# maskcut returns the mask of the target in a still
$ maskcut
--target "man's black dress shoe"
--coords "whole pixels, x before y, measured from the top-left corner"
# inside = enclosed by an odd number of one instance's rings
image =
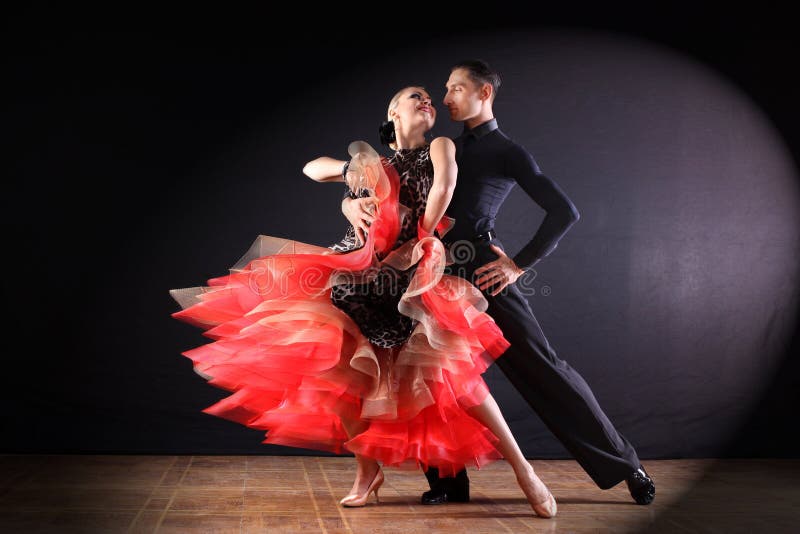
[[[433,505],[442,504],[450,502],[469,502],[469,480],[465,468],[460,471],[453,477],[440,478],[438,468],[431,467],[424,472],[427,479],[431,490],[422,493],[421,504]]]
[[[638,505],[648,505],[654,500],[655,494],[655,485],[653,481],[641,465],[637,470],[632,473],[626,480],[627,486],[631,495]]]
[[[421,499],[421,503],[427,505],[433,505],[444,504],[450,502],[469,502],[469,490],[468,486],[457,489],[438,486],[430,490],[423,493]]]

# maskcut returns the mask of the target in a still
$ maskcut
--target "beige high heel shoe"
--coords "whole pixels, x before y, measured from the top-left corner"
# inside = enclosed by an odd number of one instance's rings
[[[551,518],[556,516],[557,512],[557,504],[552,494],[548,492],[548,496],[546,500],[536,504],[531,504],[532,508],[537,516],[544,518]]]
[[[537,503],[531,502],[531,497],[526,490],[526,486],[520,485],[536,515],[543,518],[551,518],[556,516],[557,512],[557,504],[553,495],[548,491],[548,495],[544,500]],[[534,477],[538,478],[538,475],[533,474]],[[539,479],[540,483],[541,479]]]
[[[361,507],[365,506],[370,494],[374,492],[377,504],[380,502],[378,494],[378,490],[384,481],[384,476],[380,467],[365,493],[362,495],[349,495],[340,500],[340,505],[347,507]]]

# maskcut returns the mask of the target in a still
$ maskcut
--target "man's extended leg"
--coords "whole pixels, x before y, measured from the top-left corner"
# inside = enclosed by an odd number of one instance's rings
[[[589,386],[578,372],[557,356],[544,335],[527,300],[515,285],[510,285],[500,294],[492,298],[488,291],[483,293],[489,302],[488,312],[494,319],[512,345],[496,362],[517,390],[601,489],[607,489],[625,480],[633,498],[640,504],[649,504],[654,498],[655,488],[652,480],[643,469],[632,445],[618,432],[600,407]],[[447,274],[453,274],[474,282],[474,269],[496,258],[485,243],[478,246],[476,258],[467,264],[461,264],[454,272],[452,266],[446,269]],[[450,482],[446,479],[438,479],[438,489],[424,494],[437,496],[446,491]],[[439,504],[447,499],[432,498],[427,504]]]
[[[510,286],[495,297],[488,296],[489,306],[488,311],[512,345],[496,362],[510,381],[553,433],[565,446],[600,488],[607,489],[624,480],[628,482],[633,497],[643,505],[652,501],[654,486],[645,472],[646,481],[637,480],[638,471],[641,467],[639,459],[632,445],[618,432],[600,407],[590,388],[581,375],[566,362],[558,357],[546,339],[527,301],[516,286]]]

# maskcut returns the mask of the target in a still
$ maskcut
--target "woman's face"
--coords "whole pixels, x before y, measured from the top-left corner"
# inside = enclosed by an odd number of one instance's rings
[[[429,94],[422,87],[409,87],[402,90],[396,105],[390,112],[390,117],[394,120],[396,125],[399,123],[404,125],[411,126],[421,123],[425,125],[425,131],[430,130],[434,126],[436,115],[436,111]]]

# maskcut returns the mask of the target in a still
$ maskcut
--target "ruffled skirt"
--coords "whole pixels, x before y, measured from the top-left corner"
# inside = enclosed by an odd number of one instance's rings
[[[182,308],[171,316],[204,329],[203,335],[215,341],[182,353],[194,362],[194,369],[212,385],[233,393],[202,411],[267,433],[264,442],[341,453],[348,451],[370,457],[390,466],[435,466],[445,476],[468,466],[479,467],[499,457],[494,434],[468,414],[468,409],[481,403],[489,392],[480,374],[510,346],[486,310],[488,303],[476,287],[461,278],[443,274],[446,261],[445,249],[437,237],[422,235],[395,248],[402,208],[398,202],[398,177],[384,161],[374,188],[380,202],[380,215],[372,224],[364,247],[342,255],[327,248],[271,236],[260,236],[227,275],[208,280],[208,285],[169,291]],[[331,289],[334,285],[370,281],[387,267],[403,271],[415,267],[413,276],[398,305],[398,313],[413,319],[415,325],[406,343],[388,349],[370,344],[353,319],[331,302]]]

